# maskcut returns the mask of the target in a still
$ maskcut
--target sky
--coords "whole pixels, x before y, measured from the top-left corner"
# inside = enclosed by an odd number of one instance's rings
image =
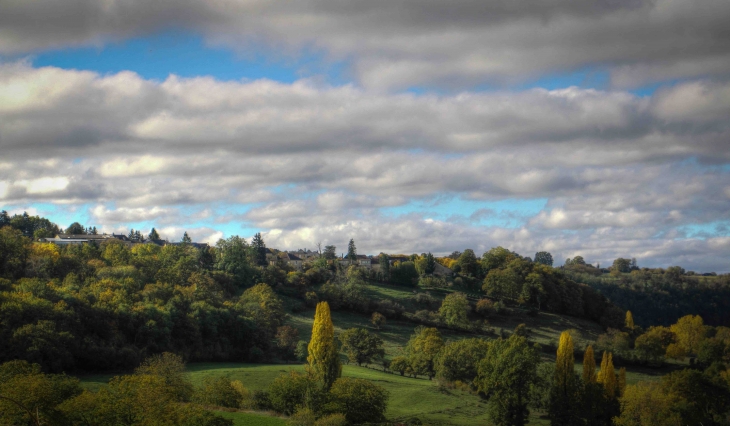
[[[72,0],[0,1],[0,210],[46,216],[64,228],[75,221],[109,232],[157,229],[163,237],[178,241],[186,230],[196,241],[213,242],[236,234],[247,238],[260,231],[268,246],[283,249],[315,248],[317,243],[336,245],[342,253],[352,237],[360,253],[449,253],[471,247],[478,255],[499,245],[527,256],[549,250],[558,264],[580,254],[589,263],[607,266],[617,257],[636,258],[639,266],[664,267],[679,265],[698,272],[730,272],[730,26],[730,3],[726,0],[487,0],[301,0]]]

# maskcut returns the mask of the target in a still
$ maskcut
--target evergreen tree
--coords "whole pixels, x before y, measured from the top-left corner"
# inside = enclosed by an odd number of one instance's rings
[[[255,263],[260,266],[266,266],[267,262],[266,259],[266,246],[262,237],[260,233],[256,233],[252,240],[251,247],[253,251]]]
[[[131,229],[127,236],[130,241],[135,241],[135,230],[133,229]]]
[[[10,224],[10,218],[8,213],[4,210],[3,210],[1,211],[0,212],[0,228],[11,225]]]
[[[557,354],[555,374],[550,394],[550,400],[548,410],[548,414],[552,425],[579,425],[583,423],[579,417],[580,411],[580,395],[577,378],[574,369],[574,347],[570,333],[571,332],[565,331],[561,334]]]
[[[98,234],[98,230],[97,230],[96,226],[93,226],[91,230],[91,234],[93,235],[97,235]]]
[[[184,234],[181,240],[182,243],[184,243],[188,244],[192,242],[192,241],[187,232],[184,232]]]
[[[144,242],[144,239],[139,230],[136,230],[134,236],[134,240],[138,242]]]
[[[160,241],[160,237],[155,228],[153,227],[150,232],[148,236],[148,239],[153,242]]]
[[[351,262],[355,261],[357,257],[357,253],[355,244],[354,239],[350,239],[349,243],[348,244],[348,252],[347,257]]]
[[[341,367],[338,350],[335,345],[334,336],[334,328],[331,317],[329,306],[327,302],[321,302],[317,304],[310,342],[308,348],[309,355],[307,359],[308,363],[307,370],[310,375],[315,379],[321,382],[325,389],[330,389],[335,380],[341,376]]]
[[[323,254],[325,259],[330,260],[332,260],[336,259],[336,246],[332,245],[328,245],[326,246],[325,247],[324,252]]]
[[[596,383],[596,366],[595,361],[594,350],[590,344],[586,349],[583,359],[583,371],[582,378],[584,383]]]

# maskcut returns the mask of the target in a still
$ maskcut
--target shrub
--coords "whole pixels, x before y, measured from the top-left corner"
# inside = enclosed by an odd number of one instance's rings
[[[352,424],[367,423],[376,423],[383,422],[385,418],[384,414],[387,408],[388,392],[383,388],[367,380],[344,377],[336,380],[333,385],[330,391],[330,402],[327,407],[329,412],[343,413],[348,423]]]
[[[344,426],[348,423],[344,414],[338,413],[334,413],[323,417],[317,420],[314,424],[314,426]]]
[[[493,302],[489,299],[480,299],[477,303],[475,309],[476,313],[485,318],[488,318],[495,315],[496,311]]]
[[[315,382],[305,375],[300,374],[292,371],[288,374],[284,374],[274,379],[269,388],[269,397],[272,408],[276,411],[287,415],[291,415],[296,412],[298,406],[303,405],[307,397],[314,401],[319,401],[322,397],[320,387]]]
[[[260,410],[266,411],[268,410],[272,410],[273,408],[269,394],[267,391],[255,390],[252,395],[252,404],[253,408]]]
[[[233,408],[239,408],[243,400],[243,395],[233,386],[229,377],[223,376],[217,377],[205,377],[202,388],[198,390],[197,399],[201,404]]]

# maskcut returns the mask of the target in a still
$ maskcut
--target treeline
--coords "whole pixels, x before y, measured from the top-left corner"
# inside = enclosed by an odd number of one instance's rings
[[[274,349],[276,332],[286,319],[281,299],[265,281],[287,273],[276,267],[259,267],[259,249],[238,237],[220,240],[216,246],[197,248],[190,244],[171,245],[141,244],[130,246],[113,238],[97,244],[59,246],[48,243],[34,243],[17,228],[6,226],[0,230],[0,342],[0,361],[24,359],[41,365],[44,371],[103,370],[119,370],[132,368],[149,355],[164,352],[174,352],[189,360],[220,360],[257,361],[265,359]]]
[[[587,285],[575,282],[558,269],[552,267],[552,255],[543,251],[536,254],[536,261],[501,247],[495,247],[485,253],[478,259],[472,249],[467,249],[463,252],[456,252],[446,259],[439,259],[439,262],[453,269],[457,274],[453,285],[464,288],[467,292],[481,292],[491,299],[522,306],[527,308],[586,318],[598,322],[605,327],[620,327],[625,311],[613,305],[603,294]]]
[[[573,280],[585,284],[598,291],[610,299],[612,303],[624,309],[634,312],[636,323],[644,326],[655,325],[670,325],[685,315],[701,315],[709,325],[730,325],[730,274],[714,276],[706,276],[688,275],[681,267],[671,267],[666,269],[657,268],[653,269],[648,268],[636,269],[629,273],[615,274],[598,274],[585,268],[565,268],[565,274]]]

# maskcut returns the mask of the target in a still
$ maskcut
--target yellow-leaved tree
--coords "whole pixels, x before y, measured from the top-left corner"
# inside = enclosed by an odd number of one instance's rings
[[[616,398],[617,381],[612,359],[612,354],[604,351],[601,363],[601,368],[598,374],[598,382],[604,385],[606,396],[610,399]]]
[[[550,399],[548,409],[548,414],[552,424],[557,424],[569,426],[581,424],[579,416],[580,400],[578,381],[574,369],[574,346],[572,341],[572,337],[569,331],[564,331],[560,337],[557,353],[556,366],[554,378],[550,393]]]
[[[670,326],[670,331],[676,334],[677,345],[687,354],[695,354],[701,342],[704,338],[706,333],[706,329],[704,325],[703,320],[699,315],[688,315],[679,319],[676,324]]]
[[[625,325],[626,329],[631,330],[633,330],[635,327],[633,316],[631,312],[627,310],[625,318]]]
[[[322,383],[325,389],[329,390],[335,380],[341,376],[341,366],[338,353],[334,339],[334,328],[331,317],[329,306],[327,302],[321,302],[317,304],[311,340],[308,346],[308,360],[307,372],[314,378]]]
[[[590,344],[586,349],[584,353],[583,362],[583,369],[582,378],[584,383],[596,383],[596,368],[594,350]]]

